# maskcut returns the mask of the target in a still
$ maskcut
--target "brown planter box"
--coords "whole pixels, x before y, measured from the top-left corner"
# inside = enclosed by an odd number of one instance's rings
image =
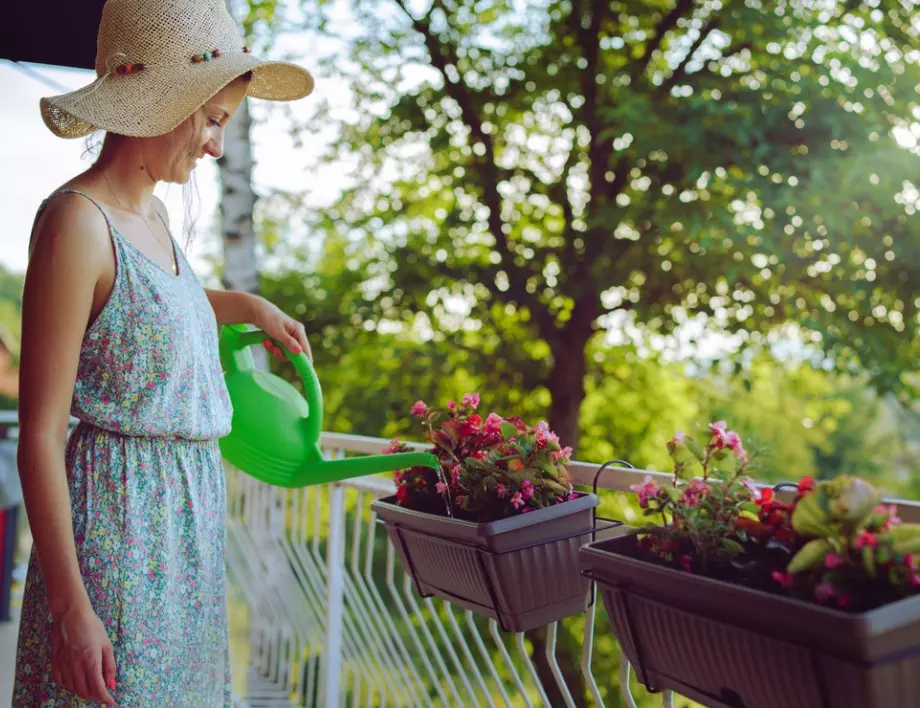
[[[920,705],[920,595],[861,614],[851,614],[672,569],[632,557],[637,552],[635,535],[586,544],[580,551],[581,565],[597,582],[615,633],[641,681],[652,690],[670,689],[714,708],[915,708]]]
[[[577,499],[522,515],[487,523],[474,523],[399,507],[394,496],[378,500],[371,505],[384,524],[405,570],[413,579],[422,597],[435,595],[476,613],[496,619],[503,630],[519,632],[531,630],[585,611],[589,597],[590,581],[579,573],[578,551],[593,529],[593,512],[599,501],[595,494],[580,494]]]

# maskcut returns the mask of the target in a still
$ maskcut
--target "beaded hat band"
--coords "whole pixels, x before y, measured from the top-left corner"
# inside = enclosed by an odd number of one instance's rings
[[[289,101],[309,95],[315,85],[308,70],[291,63],[258,59],[245,44],[222,0],[108,0],[104,7],[97,40],[96,81],[71,93],[40,99],[41,111],[45,123],[56,135],[66,138],[78,138],[100,129],[128,136],[151,137],[170,132],[234,79],[252,71],[246,95],[266,100]]]

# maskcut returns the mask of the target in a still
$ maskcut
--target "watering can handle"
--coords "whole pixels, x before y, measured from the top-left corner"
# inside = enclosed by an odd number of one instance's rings
[[[247,350],[251,347],[261,346],[265,340],[271,338],[261,330],[248,328],[244,325],[226,325],[224,334],[220,339],[220,356],[223,367],[227,372],[254,368],[254,361]],[[283,343],[273,340],[293,365],[303,383],[309,413],[306,423],[308,439],[319,443],[323,422],[322,391],[314,369],[308,357],[303,353],[293,354]]]

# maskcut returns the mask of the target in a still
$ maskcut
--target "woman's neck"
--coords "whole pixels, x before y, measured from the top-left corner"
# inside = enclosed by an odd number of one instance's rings
[[[99,157],[91,169],[102,176],[109,190],[121,206],[138,213],[146,213],[152,210],[152,199],[157,180],[151,174],[140,146],[137,141],[107,134]]]

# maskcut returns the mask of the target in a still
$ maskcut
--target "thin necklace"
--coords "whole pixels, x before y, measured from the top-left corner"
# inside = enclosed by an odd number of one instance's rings
[[[113,189],[105,170],[101,170],[107,185],[110,192],[122,208],[130,212],[135,214],[141,218],[154,240],[168,253],[171,265],[170,268],[174,275],[178,275],[178,266],[173,248],[168,248],[159,237],[155,234],[153,229],[143,214],[128,207],[123,203]]]

